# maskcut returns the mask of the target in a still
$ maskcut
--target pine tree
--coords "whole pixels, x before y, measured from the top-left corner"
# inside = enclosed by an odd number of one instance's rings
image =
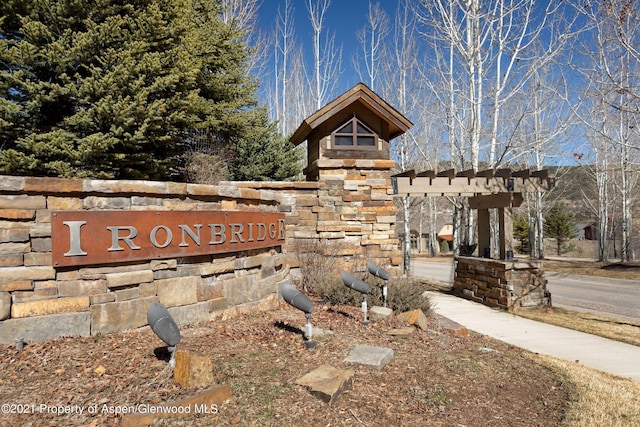
[[[279,134],[275,124],[268,124],[266,114],[258,124],[255,135],[250,135],[235,147],[235,158],[230,168],[235,180],[255,180],[259,181],[272,180],[286,180],[300,173],[300,163],[303,155],[299,149],[295,149],[290,142]]]
[[[514,237],[520,241],[520,252],[527,252],[529,245],[529,227],[528,218],[524,215],[520,214],[516,214],[513,218],[513,231]]]
[[[569,240],[577,236],[577,232],[576,227],[577,223],[573,214],[567,210],[564,204],[560,203],[556,203],[545,215],[544,232],[546,236],[556,239],[557,251],[557,255],[561,255],[564,248],[565,243]]]
[[[219,1],[185,0],[135,0],[127,2],[112,0],[34,0],[28,1],[8,0],[0,5],[0,169],[1,173],[70,177],[174,179],[183,177],[185,155],[196,134],[203,131],[219,136],[219,142],[232,150],[255,137],[268,138],[271,132],[268,128],[258,129],[258,125],[265,123],[266,111],[256,107],[256,81],[247,74],[247,51],[237,30],[221,23],[217,16]]]
[[[8,47],[11,56],[20,60],[13,70],[2,69],[2,81],[14,79],[9,91],[22,98],[20,114],[29,120],[29,126],[21,126],[18,135],[1,135],[4,148],[0,165],[6,171],[12,173],[61,176],[132,177],[159,178],[169,176],[176,163],[186,131],[193,126],[193,116],[188,112],[198,95],[195,83],[197,71],[187,52],[180,45],[180,40],[187,34],[188,22],[183,11],[185,4],[178,0],[165,2],[140,0],[121,5],[107,0],[92,2],[69,0],[34,2],[24,16],[15,16],[14,22],[20,23],[12,34],[3,31],[3,44]]]
[[[277,132],[273,124],[269,124],[269,115],[267,109],[257,105],[256,93],[259,82],[247,73],[250,50],[243,41],[244,32],[230,24],[225,24],[218,19],[219,10],[214,3],[206,0],[194,0],[193,43],[188,49],[201,61],[202,67],[198,79],[200,94],[204,101],[199,126],[215,136],[216,143],[225,147],[225,151],[231,154],[230,171],[234,180],[283,180],[291,178],[300,173],[301,154]]]

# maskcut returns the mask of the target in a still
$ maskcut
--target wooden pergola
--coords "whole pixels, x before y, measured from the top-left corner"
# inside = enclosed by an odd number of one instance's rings
[[[512,234],[513,236],[512,208],[520,206],[523,201],[523,193],[540,192],[545,192],[553,188],[556,179],[550,176],[548,170],[542,170],[532,171],[528,169],[513,171],[509,169],[485,170],[477,172],[470,170],[458,172],[452,169],[440,172],[436,172],[432,170],[416,173],[413,169],[391,176],[395,195],[419,197],[430,196],[467,196],[470,208],[478,210],[478,222],[477,226],[478,234],[478,253],[483,256],[491,245],[490,220],[489,209],[497,209],[499,221],[499,243],[500,259],[507,259],[508,254],[513,254]]]

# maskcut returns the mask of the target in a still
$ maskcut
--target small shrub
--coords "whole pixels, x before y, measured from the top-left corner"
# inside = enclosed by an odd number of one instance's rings
[[[231,174],[228,167],[229,159],[227,156],[196,152],[192,152],[187,155],[185,173],[188,182],[203,184],[216,184],[223,180],[227,180],[231,178]]]
[[[426,315],[431,308],[431,303],[428,297],[423,295],[427,289],[423,283],[412,278],[398,277],[390,279],[388,286],[388,294],[387,303],[388,307],[399,313],[415,309],[421,309]],[[379,289],[380,301],[378,305],[382,304],[382,286],[375,286]]]
[[[338,244],[323,240],[310,239],[308,240],[296,240],[294,243],[294,251],[298,261],[302,279],[302,289],[306,292],[317,293],[317,286],[324,286],[324,282],[339,274],[336,261],[337,257],[341,248]]]
[[[361,303],[362,299],[360,294],[344,285],[340,277],[335,276],[332,278],[327,278],[321,282],[317,282],[314,288],[317,295],[319,297],[326,302],[332,304],[356,305]]]
[[[426,314],[430,311],[431,305],[429,298],[423,295],[426,289],[425,285],[419,281],[409,278],[395,277],[390,279],[388,286],[388,291],[387,306],[397,313],[403,312],[415,309],[420,309]],[[317,283],[315,288],[317,296],[329,303],[334,304],[359,305],[362,301],[362,297],[360,293],[345,286],[339,277],[334,277]],[[371,286],[371,291],[367,297],[367,302],[369,306],[383,306],[383,281],[379,279],[369,276],[364,280]]]

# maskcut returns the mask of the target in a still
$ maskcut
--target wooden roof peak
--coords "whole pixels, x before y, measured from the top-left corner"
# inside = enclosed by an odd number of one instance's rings
[[[403,134],[413,126],[413,123],[404,116],[363,83],[359,83],[315,112],[305,119],[289,140],[295,145],[298,145],[306,140],[310,133],[332,117],[354,103],[359,102],[389,124],[390,132],[389,139],[392,139]]]

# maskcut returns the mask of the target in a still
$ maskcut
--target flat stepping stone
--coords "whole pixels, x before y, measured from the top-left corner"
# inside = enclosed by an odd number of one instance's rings
[[[387,334],[393,336],[402,338],[403,337],[407,337],[411,335],[415,332],[415,327],[413,326],[407,326],[409,327],[402,328],[392,329],[387,332]]]
[[[329,329],[324,329],[316,327],[314,327],[313,330],[313,336],[318,336],[333,335],[334,333],[334,331]]]
[[[296,381],[296,384],[307,387],[311,393],[322,400],[326,403],[331,404],[335,401],[343,391],[351,389],[353,381],[354,371],[350,370],[342,370],[334,368],[329,365],[323,365],[305,375]]]
[[[344,362],[355,363],[380,370],[393,359],[394,355],[393,349],[361,345],[351,351],[348,356],[344,360]]]
[[[389,318],[393,313],[393,310],[387,307],[374,306],[372,307],[371,307],[368,314],[370,320],[385,320]]]

